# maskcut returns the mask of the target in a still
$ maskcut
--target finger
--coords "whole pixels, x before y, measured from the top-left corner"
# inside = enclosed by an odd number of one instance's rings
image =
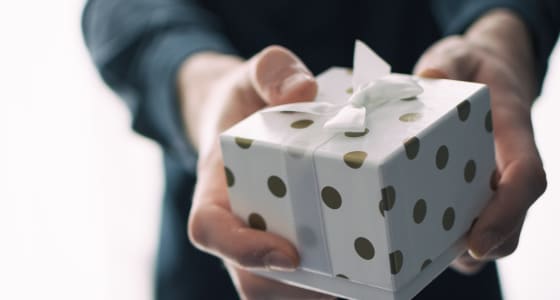
[[[414,73],[422,77],[435,78],[446,78],[460,80],[472,80],[473,75],[479,63],[479,59],[474,51],[470,51],[470,46],[464,42],[460,37],[448,37],[430,48],[424,53],[414,68]]]
[[[466,251],[460,256],[455,259],[451,264],[452,268],[459,272],[463,274],[471,275],[476,273],[482,269],[486,263],[485,261],[481,261],[474,258]]]
[[[289,241],[277,235],[247,227],[244,222],[232,213],[229,204],[223,163],[219,151],[215,151],[206,161],[206,168],[200,171],[189,219],[188,230],[190,239],[199,248],[230,261],[239,266],[257,268],[265,268],[287,270],[294,270],[299,263],[299,257],[296,250]]]
[[[276,105],[294,102],[307,101],[313,100],[317,94],[318,86],[312,74],[298,57],[285,48],[278,46],[271,46],[266,48],[249,61],[249,73],[251,80],[253,86],[264,102],[271,105]]]
[[[496,249],[518,230],[522,225],[526,212],[534,201],[543,193],[539,186],[543,185],[536,179],[541,171],[531,162],[516,160],[507,165],[504,170],[498,183],[498,188],[495,194],[481,214],[473,228],[468,240],[470,253],[477,259],[486,258],[492,250]]]
[[[509,255],[513,253],[517,248],[519,242],[521,231],[522,223],[514,233],[513,233],[503,242],[497,247],[489,252],[484,258],[486,260],[493,260],[501,258]]]
[[[334,299],[334,297],[327,295],[284,284],[278,281],[273,280],[255,275],[248,271],[229,265],[227,267],[235,285],[240,295],[241,299],[248,300],[256,299],[260,300],[265,299],[287,299]]]

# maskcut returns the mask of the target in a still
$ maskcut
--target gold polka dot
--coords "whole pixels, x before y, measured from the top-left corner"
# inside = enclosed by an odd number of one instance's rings
[[[427,259],[422,263],[421,267],[421,271],[422,271],[432,263],[432,260],[431,259]]]
[[[233,174],[229,168],[225,167],[224,168],[226,177],[226,181],[228,186],[231,187],[234,185],[235,181],[234,175]]]
[[[280,113],[285,114],[294,114],[298,112],[294,111],[280,111]]]
[[[271,193],[277,197],[281,198],[285,196],[286,192],[286,187],[283,181],[279,177],[275,176],[270,176],[267,181],[268,187]]]
[[[394,206],[396,199],[396,192],[393,186],[387,186],[381,190],[382,198],[380,202],[380,209],[383,216],[384,216],[384,211],[388,211],[392,209]]]
[[[417,155],[419,151],[420,144],[420,140],[416,137],[412,137],[405,141],[404,144],[406,155],[410,160],[414,159]]]
[[[414,222],[418,224],[422,223],[425,218],[427,211],[427,205],[425,200],[423,199],[419,199],[418,201],[417,199],[415,206],[414,205],[413,216]]]
[[[370,260],[374,257],[375,253],[375,250],[373,245],[368,239],[361,237],[360,237],[355,240],[354,245],[356,251],[358,255],[362,258],[366,260]]]
[[[383,217],[385,216],[384,203],[384,201],[382,200],[380,201],[379,202],[379,208],[380,212]]]
[[[487,132],[492,132],[493,128],[492,114],[491,111],[488,111],[485,118],[485,128]]]
[[[399,118],[400,121],[405,122],[413,122],[418,120],[423,116],[419,113],[408,113],[401,115]]]
[[[349,279],[346,275],[342,274],[337,274],[336,277],[344,279]]]
[[[469,160],[466,164],[464,170],[464,178],[467,183],[471,183],[473,180],[475,176],[476,172],[476,165],[474,161],[473,160]]]
[[[455,219],[455,212],[453,208],[452,207],[448,207],[444,212],[443,216],[442,221],[443,228],[447,231],[448,231],[453,227]]]
[[[353,88],[352,87],[348,87],[350,88],[346,89],[346,93],[349,94],[353,94]]]
[[[292,123],[291,126],[292,128],[299,129],[303,129],[308,127],[313,124],[313,121],[308,119],[302,119],[304,120],[299,120]]]
[[[403,262],[403,255],[401,251],[397,250],[397,251],[390,253],[389,256],[390,264],[391,274],[395,275],[395,274],[399,273],[402,268]]]
[[[411,96],[413,97],[403,98],[399,100],[406,101],[410,101],[417,100],[417,97],[415,96]]]
[[[243,138],[239,137],[235,137],[235,143],[240,147],[243,149],[247,149],[252,145],[253,141],[252,139]]]
[[[368,154],[366,152],[362,151],[353,151],[345,154],[343,158],[344,162],[350,167],[356,169],[360,168],[363,164]]]
[[[267,225],[266,227],[266,223],[263,217],[259,214],[255,213],[251,213],[248,218],[248,223],[251,228],[259,230],[266,231]]]
[[[322,189],[321,194],[322,199],[326,206],[332,209],[337,209],[341,207],[342,201],[341,197],[338,191],[334,188],[330,186],[327,186]]]
[[[457,109],[459,118],[463,122],[467,120],[469,116],[471,108],[471,105],[469,101],[468,100],[464,100],[464,101],[457,105]]]
[[[498,187],[498,180],[499,182],[498,174],[496,169],[495,168],[491,175],[490,182],[490,186],[491,190],[496,191]]]
[[[346,132],[344,133],[346,137],[352,137],[352,138],[356,137],[360,137],[364,136],[369,133],[369,129],[367,128],[366,127],[365,131],[361,132]]]
[[[436,167],[440,170],[444,169],[446,166],[448,162],[449,157],[449,153],[448,149],[445,145],[441,145],[443,146],[440,146],[436,154]]]
[[[354,74],[353,73],[353,69],[348,68],[347,70],[346,68],[346,73],[350,75]]]

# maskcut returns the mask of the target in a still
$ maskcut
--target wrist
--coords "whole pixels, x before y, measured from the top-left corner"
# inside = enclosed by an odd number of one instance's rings
[[[532,102],[536,95],[537,87],[536,72],[535,68],[536,56],[533,48],[532,39],[529,29],[521,18],[512,11],[505,9],[495,9],[484,15],[470,27],[464,36],[468,42],[483,50],[497,59],[501,60],[511,70],[512,74],[517,80],[523,92],[522,96]]]
[[[202,143],[201,138],[208,134],[208,121],[213,110],[211,107],[216,105],[210,99],[210,95],[222,78],[243,63],[240,58],[233,56],[210,52],[201,52],[191,56],[182,63],[177,74],[177,79],[178,99],[184,128],[186,137],[198,152]]]

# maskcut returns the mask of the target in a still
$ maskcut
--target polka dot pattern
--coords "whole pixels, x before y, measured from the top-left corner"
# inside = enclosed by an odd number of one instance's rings
[[[337,274],[336,277],[348,280],[349,279],[346,275],[342,274]]]
[[[380,214],[384,217],[385,217],[384,202],[382,199],[380,202],[379,200],[379,208]]]
[[[416,201],[413,211],[413,219],[416,224],[419,224],[423,222],[426,216],[427,212],[427,204],[425,200],[424,199],[420,199]]]
[[[436,167],[440,170],[444,169],[446,166],[448,162],[449,156],[449,151],[447,147],[448,146],[443,145],[439,147],[436,154]]]
[[[476,165],[474,161],[473,160],[469,160],[466,164],[464,170],[464,178],[467,183],[471,183],[474,179],[476,172]]]
[[[380,202],[380,209],[382,213],[382,215],[384,215],[384,211],[388,211],[392,209],[394,207],[396,200],[396,192],[394,187],[392,186],[387,186],[381,190],[382,198]]]
[[[228,186],[228,187],[232,187],[234,185],[235,181],[235,179],[234,175],[230,169],[226,167],[224,167],[225,174],[226,178],[226,182]]]
[[[400,121],[405,122],[413,122],[418,120],[421,119],[422,115],[419,113],[408,113],[401,115],[399,118]]]
[[[370,129],[366,128],[365,131],[361,132],[346,132],[344,133],[346,137],[356,138],[357,137],[362,137],[368,134]]]
[[[350,87],[346,89],[346,93],[349,94],[353,94],[353,89],[354,88]]]
[[[416,137],[412,137],[405,141],[404,144],[406,155],[408,159],[413,160],[417,155],[419,151],[420,145],[420,140]]]
[[[491,132],[493,131],[493,126],[492,115],[491,111],[488,111],[485,117],[485,127],[486,131],[490,133]]]
[[[330,186],[325,186],[321,191],[321,195],[322,199],[326,206],[332,209],[339,209],[342,204],[342,199],[338,191],[334,188]]]
[[[455,212],[453,208],[452,207],[448,207],[444,212],[442,220],[442,225],[445,231],[447,231],[451,230],[454,224],[455,220]]]
[[[467,120],[470,114],[471,109],[471,105],[469,101],[467,100],[466,100],[462,102],[457,106],[458,115],[460,120],[464,122]]]
[[[281,198],[285,196],[287,191],[286,186],[282,180],[282,179],[277,176],[270,176],[267,181],[267,184],[270,192],[275,196]]]
[[[295,129],[302,129],[306,128],[310,126],[314,123],[312,120],[307,119],[304,119],[296,121],[291,124],[291,127]]]
[[[251,228],[259,230],[266,231],[267,227],[266,223],[264,219],[260,214],[256,213],[251,213],[248,218],[248,223]]]
[[[235,137],[235,142],[240,148],[245,149],[246,149],[250,148],[253,142],[253,140],[251,139],[243,138],[239,137]]]
[[[403,255],[401,251],[397,250],[389,254],[390,266],[391,274],[395,275],[401,271],[403,264]]]
[[[432,260],[431,259],[427,259],[422,263],[421,267],[421,271],[422,271],[432,263]]]
[[[340,172],[333,177],[322,177],[319,181],[319,194],[323,203],[318,203],[323,216],[337,216],[331,224],[341,225],[343,229],[329,231],[327,235],[346,235],[344,244],[339,247],[329,244],[328,251],[338,251],[360,263],[376,268],[378,263],[385,266],[370,272],[334,264],[331,269],[337,278],[348,280],[349,276],[358,282],[367,281],[366,274],[375,280],[381,272],[385,277],[389,270],[396,281],[407,280],[415,273],[428,267],[433,261],[426,257],[437,257],[438,246],[445,238],[455,238],[474,216],[463,212],[463,207],[454,203],[455,199],[445,191],[437,195],[432,194],[432,185],[435,194],[440,182],[458,184],[464,190],[476,186],[464,184],[474,181],[477,186],[480,182],[495,189],[494,179],[489,180],[486,167],[486,157],[477,154],[465,157],[463,151],[471,147],[463,147],[471,136],[464,133],[468,130],[479,129],[473,135],[489,136],[485,131],[492,132],[491,113],[475,99],[454,102],[441,120],[446,123],[432,131],[423,124],[432,119],[432,111],[426,97],[402,99],[393,104],[399,105],[387,118],[393,126],[404,130],[384,140],[386,133],[377,131],[375,122],[362,132],[344,132],[331,137],[342,146],[336,149],[344,149],[331,165],[324,163],[321,174]],[[319,129],[323,121],[302,113],[283,111],[287,116],[273,116],[284,123],[284,129],[294,134],[294,151],[287,146],[288,162],[293,163],[292,156],[313,159],[313,154],[334,148],[321,148],[316,152],[309,150],[304,154],[295,150],[306,149],[298,133],[309,134],[309,129]],[[382,234],[390,234],[391,238],[384,239],[376,235],[371,228],[359,228],[355,231],[344,231],[344,225],[354,216],[345,214],[348,209],[363,210],[369,218],[377,203],[381,215],[391,214],[391,219],[385,220],[376,215],[373,225],[386,226],[405,226],[418,236],[418,240],[408,241],[409,236],[392,238],[395,232],[382,230]],[[267,178],[267,188],[276,198],[270,196],[265,200],[278,205],[270,210],[283,210],[286,202],[289,214],[293,204],[277,198],[291,197],[296,188],[287,181],[289,175],[277,173],[274,177],[272,173],[255,174],[261,176],[247,183],[260,182],[260,189],[265,189],[263,180]],[[349,186],[356,177],[365,173],[376,162],[387,163],[387,168],[380,166],[381,178],[374,180],[376,186],[380,182],[393,185],[381,186],[381,199],[372,190],[356,191]],[[309,224],[295,218],[290,234],[294,235],[298,245],[322,245],[322,235],[303,226]],[[268,211],[259,211],[263,207],[257,205],[248,217],[249,226],[262,230],[276,231],[276,221]],[[245,185],[246,181],[241,178],[242,165],[231,164],[223,169],[229,187]],[[234,137],[234,141],[238,147],[249,151],[238,150],[237,155],[249,155],[261,145],[248,138]],[[355,205],[354,201],[358,193],[366,193],[370,200],[379,201],[363,205]],[[431,233],[440,236],[429,245],[413,244],[420,242]],[[353,94],[353,89],[342,86],[339,94]],[[387,169],[395,160],[399,160],[397,170]],[[270,170],[283,170],[285,165],[272,166]],[[391,159],[377,158],[390,152]],[[434,114],[444,114],[443,110],[434,110]],[[332,170],[333,165],[341,167],[338,171]],[[395,157],[394,145],[400,153]],[[450,133],[458,128],[464,131]],[[379,144],[379,154],[374,152]],[[379,137],[380,141],[368,141]],[[407,168],[422,168],[413,171]],[[341,166],[341,159],[347,167]],[[421,100],[421,102],[403,102]]]
[[[356,169],[360,168],[363,164],[367,156],[367,153],[363,151],[353,151],[345,154],[343,158],[345,164],[351,168]]]
[[[362,259],[367,260],[371,260],[375,255],[375,249],[372,243],[367,239],[363,237],[360,237],[356,239],[354,243],[354,247],[356,252]]]

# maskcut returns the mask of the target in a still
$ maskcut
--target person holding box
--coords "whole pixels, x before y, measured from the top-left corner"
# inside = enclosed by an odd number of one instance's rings
[[[89,0],[84,10],[83,25],[86,43],[103,78],[128,104],[133,115],[133,129],[159,142],[164,150],[164,163],[167,182],[163,206],[162,225],[157,267],[156,299],[232,299],[238,293],[242,299],[322,299],[331,297],[255,276],[247,268],[267,268],[289,272],[298,266],[298,254],[293,245],[279,236],[249,228],[231,212],[218,139],[219,133],[256,111],[268,106],[312,100],[318,91],[314,75],[332,65],[351,66],[353,40],[360,37],[391,64],[396,72],[407,73],[412,71],[419,76],[481,82],[490,87],[498,171],[495,178],[496,193],[468,234],[469,251],[454,261],[453,267],[465,276],[449,269],[418,295],[416,299],[497,299],[501,297],[494,260],[512,253],[517,246],[526,212],[546,188],[546,177],[533,137],[530,108],[539,91],[556,35],[549,6],[557,4],[540,1],[509,0],[431,1],[311,1],[299,2],[271,1],[119,0]],[[208,256],[198,248],[217,257]]]

